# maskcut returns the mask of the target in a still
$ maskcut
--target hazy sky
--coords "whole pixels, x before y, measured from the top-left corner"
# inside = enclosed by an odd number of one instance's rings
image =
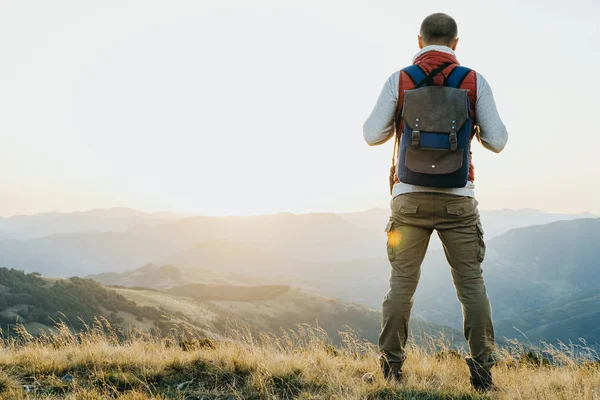
[[[510,137],[506,150],[498,156],[474,144],[477,196],[483,209],[533,207],[555,212],[600,212],[600,97],[600,32],[600,1],[546,1],[293,1],[71,0],[2,0],[0,10],[0,215],[123,206],[147,210],[168,210],[207,214],[249,214],[278,212],[347,211],[389,206],[387,179],[392,143],[372,149],[364,143],[361,129],[387,76],[410,63],[417,50],[416,38],[421,20],[432,12],[448,12],[459,24],[458,60],[482,73],[490,83]]]

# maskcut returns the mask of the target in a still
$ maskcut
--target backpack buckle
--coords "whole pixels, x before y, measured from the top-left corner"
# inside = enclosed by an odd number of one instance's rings
[[[456,151],[457,149],[457,133],[455,132],[451,132],[449,136],[450,147],[451,151]]]
[[[449,134],[450,150],[452,151],[456,151],[457,149],[457,141],[456,124],[456,120],[452,120],[452,122],[451,133]]]
[[[420,131],[418,130],[412,132],[412,146],[416,148],[420,147],[419,146],[420,138]]]

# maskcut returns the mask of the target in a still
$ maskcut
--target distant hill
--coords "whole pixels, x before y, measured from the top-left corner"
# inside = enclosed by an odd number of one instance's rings
[[[229,285],[217,286],[201,284],[191,284],[180,287],[176,287],[163,291],[173,295],[193,298],[198,300],[211,301],[222,301],[251,302],[276,299],[290,291],[290,287],[285,285],[242,286],[233,286]]]
[[[186,249],[167,257],[164,262],[194,270],[201,269],[229,273],[242,274],[248,276],[262,276],[271,279],[288,280],[294,278],[310,276],[311,272],[321,268],[324,263],[301,261],[284,257],[280,255],[261,250],[245,244],[224,240],[207,240],[193,245]]]
[[[600,219],[582,219],[573,221],[562,221],[546,225],[514,230],[502,236],[491,241],[491,245],[496,253],[493,257],[496,263],[500,263],[506,267],[512,267],[513,272],[536,281],[560,282],[581,289],[598,287],[600,283]],[[527,263],[529,267],[525,272],[514,267],[514,263]]]
[[[135,266],[143,265],[152,260],[160,260],[172,252],[181,249],[177,243],[172,243],[125,233],[110,232],[102,233],[58,234],[27,241],[9,240],[0,241],[0,266],[9,266],[29,272],[37,271],[47,276],[64,277],[110,271],[122,271]]]
[[[544,225],[559,221],[568,221],[582,219],[597,218],[597,215],[587,212],[576,214],[547,213],[536,209],[523,209],[517,210],[504,209],[500,210],[486,210],[481,212],[481,219],[485,229],[487,237],[491,239],[501,235],[511,230],[519,228],[523,228],[536,225]]]
[[[4,218],[0,218],[0,239],[12,239],[27,240],[55,234],[101,232],[123,232],[139,224],[157,224],[186,217],[185,214],[168,213],[164,212],[154,213],[145,213],[127,208],[113,208],[109,209],[97,209],[88,211],[68,213],[47,213],[31,215],[22,215]]]
[[[86,277],[105,285],[115,285],[129,287],[144,287],[154,289],[168,289],[187,285],[197,283],[208,285],[248,285],[252,284],[257,285],[264,283],[264,279],[251,276],[198,268],[191,269],[181,268],[171,265],[167,265],[157,266],[153,264],[147,264],[140,268],[122,273],[111,272],[92,275]]]
[[[373,239],[371,234],[351,224],[336,214],[324,213],[302,214],[281,213],[271,215],[240,217],[194,217],[154,226],[138,226],[129,232],[163,241],[171,241],[175,238],[187,248],[199,243],[212,240],[232,242],[290,260],[299,260],[311,262],[325,262],[356,258],[360,253],[375,254],[381,250],[381,240],[386,236],[380,232],[379,241]]]
[[[518,339],[525,342],[529,341],[535,344],[541,341],[552,343],[559,341],[566,343],[573,342],[581,344],[580,339],[584,340],[587,345],[600,349],[600,289],[578,291],[574,294],[557,299],[539,308],[522,311],[514,318],[497,321],[495,328],[498,335]]]

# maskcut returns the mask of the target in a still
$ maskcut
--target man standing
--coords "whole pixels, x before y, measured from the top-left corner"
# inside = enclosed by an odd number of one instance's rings
[[[464,334],[470,349],[470,355],[467,359],[473,387],[479,390],[491,390],[494,338],[490,304],[486,292],[481,266],[485,253],[485,244],[474,192],[474,171],[470,149],[471,139],[476,137],[485,148],[497,153],[504,149],[507,139],[507,131],[498,114],[490,86],[480,74],[459,65],[454,52],[458,43],[456,22],[448,15],[439,13],[428,16],[422,23],[418,40],[420,49],[413,61],[413,65],[395,73],[388,79],[371,114],[363,126],[363,135],[369,145],[383,144],[396,134],[392,188],[391,217],[386,230],[388,234],[387,249],[391,267],[390,287],[382,305],[382,329],[379,339],[383,372],[387,379],[401,380],[411,307],[420,275],[420,268],[432,233],[435,229],[442,241],[464,317]]]

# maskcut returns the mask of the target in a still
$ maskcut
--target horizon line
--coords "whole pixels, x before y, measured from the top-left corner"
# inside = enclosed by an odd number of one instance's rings
[[[376,210],[385,210],[388,208],[380,207],[375,207],[354,211],[345,211],[341,212],[327,211],[298,212],[286,211],[282,211],[267,213],[233,214],[219,214],[219,215],[184,212],[160,210],[156,211],[145,211],[125,206],[114,206],[116,207],[97,208],[68,211],[49,211],[26,214],[19,214],[0,216],[0,220],[4,219],[33,217],[47,215],[63,215],[86,214],[96,212],[125,211],[157,217],[161,214],[170,214],[180,218],[205,217],[221,218],[234,217],[251,217],[270,216],[284,214],[289,214],[299,216],[303,215],[326,214],[340,215],[349,214],[357,214],[364,213]],[[507,211],[511,212],[532,211],[548,214],[559,215],[586,216],[596,217],[600,216],[588,210],[576,213],[545,211],[539,208],[527,207],[515,209],[511,208],[487,209],[481,209],[480,212],[492,212]]]

